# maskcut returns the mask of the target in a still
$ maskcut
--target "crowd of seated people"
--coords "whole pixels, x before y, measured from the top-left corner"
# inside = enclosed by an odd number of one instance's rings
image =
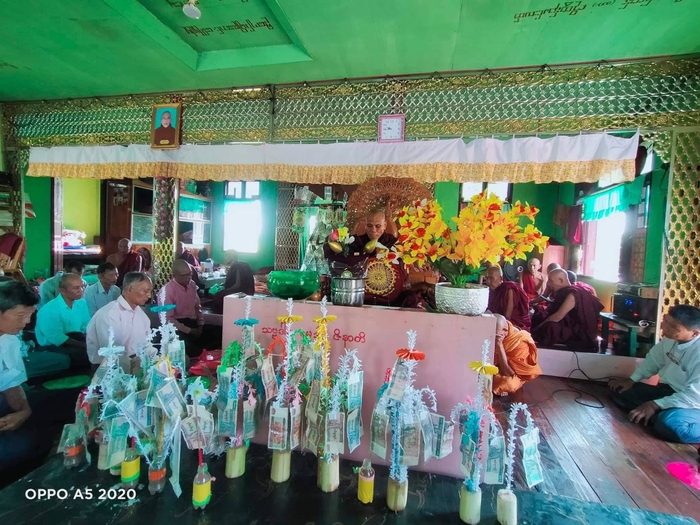
[[[537,365],[537,344],[546,347],[564,346],[569,349],[580,351],[598,351],[598,316],[603,307],[592,287],[578,280],[574,272],[563,270],[557,263],[549,264],[546,274],[541,271],[541,262],[536,257],[528,261],[527,268],[521,273],[517,283],[505,280],[500,266],[494,265],[486,269],[485,282],[490,287],[488,311],[498,316],[498,330],[496,358],[499,363],[500,375],[494,378],[494,393],[504,395],[516,391],[526,382],[541,374]]]

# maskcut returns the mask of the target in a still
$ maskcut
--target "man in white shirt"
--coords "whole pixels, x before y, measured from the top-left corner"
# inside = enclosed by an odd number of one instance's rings
[[[84,264],[79,261],[72,261],[70,260],[65,263],[63,272],[59,272],[54,276],[45,280],[40,287],[40,297],[41,299],[39,309],[59,295],[59,282],[61,277],[65,274],[74,274],[82,277],[84,272]]]
[[[37,294],[27,285],[14,281],[0,282],[0,473],[18,466],[31,459],[39,457],[43,452],[36,429],[26,421],[33,414],[21,385],[28,379],[20,350],[20,342],[17,336],[30,320],[39,301]],[[66,355],[59,358],[68,361]]]
[[[614,402],[623,409],[629,411],[629,420],[635,423],[653,424],[656,431],[665,440],[679,443],[700,444],[700,309],[689,305],[678,305],[669,309],[661,324],[663,339],[651,349],[645,359],[629,379],[617,378],[611,379],[609,384]],[[657,374],[660,379],[658,387],[639,382]]]
[[[98,310],[110,303],[117,300],[121,294],[121,290],[116,284],[118,277],[118,269],[111,263],[107,262],[98,266],[97,271],[98,282],[87,287],[84,294],[84,299],[86,300],[91,316],[94,316]]]
[[[125,357],[134,357],[138,347],[147,343],[150,339],[150,320],[141,307],[149,301],[153,287],[150,279],[146,274],[138,272],[131,272],[126,274],[123,284],[122,295],[116,300],[98,311],[92,318],[87,329],[87,352],[90,362],[94,365],[99,365],[104,357],[98,355],[100,348],[108,347],[110,328],[114,331],[114,346],[125,346]]]

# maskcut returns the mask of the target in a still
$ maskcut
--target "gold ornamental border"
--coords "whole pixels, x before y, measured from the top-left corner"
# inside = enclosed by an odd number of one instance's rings
[[[137,163],[71,164],[47,163],[30,163],[26,175],[38,177],[97,179],[108,179],[165,177],[192,180],[213,180],[217,181],[238,180],[268,180],[308,184],[359,184],[376,177],[410,178],[421,183],[430,183],[446,181],[463,182],[495,182],[507,180],[513,183],[526,182],[548,183],[553,182],[596,182],[604,176],[621,169],[624,180],[633,180],[636,161],[630,159],[621,161],[604,160],[501,164],[486,163],[475,164],[438,163],[359,166],[297,166],[285,164],[231,164],[223,165],[149,162]]]

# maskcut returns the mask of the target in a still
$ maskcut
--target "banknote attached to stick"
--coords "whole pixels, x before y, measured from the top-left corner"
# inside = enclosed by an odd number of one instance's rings
[[[349,452],[351,453],[360,445],[362,425],[361,420],[361,414],[359,409],[357,408],[348,413],[347,422],[347,435]]]
[[[370,448],[371,452],[375,454],[382,459],[386,459],[387,447],[387,432],[389,419],[388,416],[384,410],[376,409],[373,414],[371,425],[371,439]]]
[[[326,454],[340,454],[344,452],[345,417],[345,412],[336,412],[334,413],[329,413],[326,418],[325,437],[325,448],[324,450]]]
[[[268,448],[275,450],[286,450],[288,441],[289,415],[289,410],[285,407],[272,407],[270,413],[268,440]]]
[[[399,465],[407,467],[419,465],[420,460],[421,428],[419,423],[416,422],[409,425],[404,425],[401,434],[401,449],[399,455]]]
[[[348,412],[349,413],[356,409],[360,410],[362,405],[363,374],[363,371],[351,373],[347,380]]]
[[[290,450],[293,450],[299,447],[301,439],[301,426],[302,422],[301,413],[301,405],[297,405],[295,406],[291,406],[289,410],[290,418]]]
[[[255,404],[251,403],[249,399],[243,401],[243,439],[253,439],[257,433],[258,428],[257,425],[257,421],[255,409],[256,408]]]
[[[529,489],[544,481],[543,473],[540,456],[538,448],[539,442],[539,429],[533,428],[520,437],[523,453],[523,468]]]
[[[274,367],[271,354],[264,359],[261,371],[261,377],[265,391],[265,399],[268,401],[272,399],[277,395],[278,389],[277,379],[274,371]]]
[[[485,474],[484,475],[484,483],[494,485],[500,485],[504,483],[505,455],[505,440],[503,434],[492,427],[491,434],[488,443],[488,451]]]
[[[398,401],[403,401],[404,393],[409,381],[409,369],[403,361],[399,360],[395,365],[388,388],[388,398]]]

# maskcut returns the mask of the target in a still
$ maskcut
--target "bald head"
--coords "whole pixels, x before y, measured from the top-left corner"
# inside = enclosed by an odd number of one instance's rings
[[[567,273],[569,280],[571,284],[575,284],[577,281],[577,277],[576,273],[570,270],[567,270]]]
[[[371,240],[376,240],[380,238],[385,231],[387,226],[385,213],[378,210],[372,210],[366,216],[366,222],[365,226],[367,234]]]
[[[497,338],[501,337],[502,338],[508,335],[509,328],[507,319],[503,316],[499,314],[494,314],[496,321],[496,336]]]
[[[489,287],[494,290],[500,286],[503,282],[503,275],[501,267],[497,265],[495,265],[488,268],[486,274],[486,282]]]
[[[80,299],[83,295],[83,281],[81,276],[70,273],[64,273],[61,277],[58,284],[60,293],[65,299],[73,301]]]
[[[123,238],[118,242],[117,249],[118,253],[122,255],[126,255],[131,250],[132,244],[131,240],[127,238]]]
[[[527,266],[530,273],[534,274],[540,270],[541,268],[541,263],[539,259],[536,258],[532,258],[528,260]]]
[[[560,268],[558,268],[553,270],[548,273],[548,286],[554,291],[558,290],[571,285],[567,272]]]
[[[559,269],[562,267],[557,263],[550,263],[547,268],[547,270],[548,274],[553,271],[557,269]]]
[[[172,276],[175,281],[184,286],[186,286],[190,284],[192,273],[192,268],[185,260],[181,259],[176,259],[173,264],[172,271]]]

